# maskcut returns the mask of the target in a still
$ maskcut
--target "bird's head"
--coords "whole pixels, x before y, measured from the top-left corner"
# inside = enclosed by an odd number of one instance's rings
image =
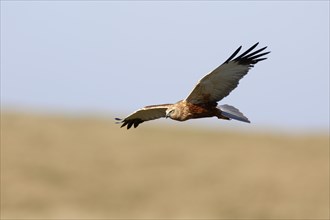
[[[170,117],[172,119],[176,119],[179,113],[179,110],[175,107],[170,107],[172,108],[168,108],[166,111],[166,115],[165,118],[166,118]]]
[[[166,110],[166,113],[165,118],[171,117],[171,114],[176,110],[172,108],[170,108]]]

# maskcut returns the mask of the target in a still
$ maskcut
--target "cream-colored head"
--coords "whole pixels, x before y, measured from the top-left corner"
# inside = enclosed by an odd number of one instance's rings
[[[170,118],[175,120],[179,119],[181,111],[180,110],[180,109],[175,106],[173,106],[171,107],[166,110],[166,116],[165,116],[166,118],[170,117]]]

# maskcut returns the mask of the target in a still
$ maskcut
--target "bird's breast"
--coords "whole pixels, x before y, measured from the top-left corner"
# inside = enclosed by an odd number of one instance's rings
[[[180,108],[180,114],[173,120],[184,121],[190,119],[196,118],[211,117],[215,116],[217,110],[214,104],[195,104],[183,101],[184,102],[179,103],[178,107]]]

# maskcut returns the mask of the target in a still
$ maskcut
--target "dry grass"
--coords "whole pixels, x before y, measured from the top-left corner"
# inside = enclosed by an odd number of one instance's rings
[[[114,126],[113,121],[89,118],[72,118],[3,113],[1,117],[1,218],[56,218],[60,219],[107,218],[204,218],[301,219],[324,219],[329,217],[329,135],[303,135],[299,136],[263,134],[245,134],[234,132],[176,129],[174,122],[172,127],[152,127],[156,124],[144,125],[137,130],[127,131]]]

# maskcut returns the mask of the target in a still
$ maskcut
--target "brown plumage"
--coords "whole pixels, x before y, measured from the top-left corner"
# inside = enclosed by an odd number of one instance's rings
[[[228,105],[222,105],[217,107],[218,101],[229,95],[231,91],[237,87],[240,79],[246,75],[251,67],[258,62],[267,59],[263,56],[271,52],[262,52],[268,47],[264,47],[253,52],[252,51],[257,47],[258,43],[257,43],[239,56],[235,58],[241,48],[240,47],[221,65],[201,79],[187,98],[174,104],[169,104],[153,105],[147,106],[134,112],[122,120],[116,117],[117,123],[122,123],[121,127],[127,126],[127,130],[133,126],[135,128],[145,121],[157,119],[163,117],[179,121],[185,121],[191,119],[209,117],[214,117],[227,120],[233,119],[245,122],[250,122],[239,110],[232,106]]]

